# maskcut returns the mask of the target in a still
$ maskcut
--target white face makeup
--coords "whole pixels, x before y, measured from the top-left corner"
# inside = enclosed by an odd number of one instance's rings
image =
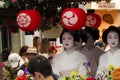
[[[65,32],[62,37],[62,43],[64,47],[64,48],[68,49],[74,47],[74,39],[72,35],[67,32]]]
[[[119,38],[118,34],[114,31],[110,31],[112,32],[109,32],[107,37],[107,41],[111,48],[112,47],[118,47],[119,45]]]

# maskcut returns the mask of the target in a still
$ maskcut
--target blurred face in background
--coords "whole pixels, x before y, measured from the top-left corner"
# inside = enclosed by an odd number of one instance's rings
[[[33,46],[36,47],[40,46],[41,42],[41,38],[36,36],[36,37],[33,38]]]
[[[41,39],[39,37],[37,40],[37,44],[40,45],[41,43]]]
[[[108,33],[107,40],[108,46],[109,44],[111,48],[118,47],[119,45],[119,38],[118,34],[114,31],[112,31]]]
[[[65,49],[69,49],[73,47],[74,47],[74,39],[72,35],[67,32],[65,32],[62,37],[62,43]]]

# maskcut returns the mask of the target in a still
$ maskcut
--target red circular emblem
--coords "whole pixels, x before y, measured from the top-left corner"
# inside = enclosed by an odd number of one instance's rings
[[[62,17],[61,15],[62,21],[63,27],[64,27],[70,30],[78,30],[82,28],[85,24],[86,18],[86,14],[84,10],[80,8],[69,8],[65,9],[62,13]]]
[[[17,20],[16,18],[17,22],[17,23],[20,29],[22,29],[24,31],[33,31],[39,28],[41,23],[41,17],[40,13],[34,10],[24,10],[20,11],[17,15]]]

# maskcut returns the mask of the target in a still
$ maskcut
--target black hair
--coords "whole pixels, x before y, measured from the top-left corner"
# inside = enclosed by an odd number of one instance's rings
[[[7,61],[8,59],[9,54],[10,56],[11,51],[12,50],[8,48],[4,48],[2,51],[1,56],[3,60],[3,61]]]
[[[60,43],[62,43],[62,37],[65,32],[67,32],[73,36],[74,40],[74,41],[79,42],[79,38],[80,40],[79,35],[79,31],[77,30],[69,30],[65,28],[64,27],[60,35]]]
[[[80,40],[78,41],[83,40],[81,41],[86,43],[88,38],[87,39],[87,35],[86,32],[83,30],[85,29],[80,29],[79,32],[79,36]]]
[[[36,55],[38,56],[33,57],[30,61],[28,65],[28,69],[29,73],[31,73],[34,77],[35,73],[36,72],[40,72],[44,77],[48,77],[48,76],[52,75],[52,69],[51,64],[46,57],[45,57],[41,55]]]
[[[85,27],[85,29],[84,29],[86,33],[87,35],[87,33],[91,35],[94,41],[94,42],[99,39],[100,33],[99,35],[99,30],[97,28],[91,27]],[[88,38],[84,38],[83,41],[86,42],[87,42]],[[86,41],[86,39],[87,39],[87,40]]]
[[[120,40],[120,30],[115,26],[109,26],[109,28],[104,31],[102,35],[102,39],[105,44],[107,44],[107,37],[109,32],[113,31],[117,33],[119,37],[119,42]]]

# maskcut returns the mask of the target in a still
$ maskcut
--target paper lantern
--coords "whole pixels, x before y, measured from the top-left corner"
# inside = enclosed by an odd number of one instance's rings
[[[86,14],[87,12],[87,10],[84,5],[80,4],[79,3],[79,8],[83,9],[85,12]]]
[[[17,15],[17,20],[16,18],[17,22],[17,23],[20,29],[24,31],[33,31],[39,28],[41,24],[41,16],[39,12],[35,10],[24,10],[20,11]]]
[[[101,18],[99,14],[97,13],[89,13],[88,12],[87,17],[86,21],[85,26],[89,27],[93,27],[98,28],[100,26],[101,22]]]
[[[62,23],[63,27],[64,27],[69,30],[78,30],[82,28],[85,24],[86,18],[86,14],[84,10],[80,8],[69,8],[65,9],[62,13],[62,17],[61,15],[62,21]]]

